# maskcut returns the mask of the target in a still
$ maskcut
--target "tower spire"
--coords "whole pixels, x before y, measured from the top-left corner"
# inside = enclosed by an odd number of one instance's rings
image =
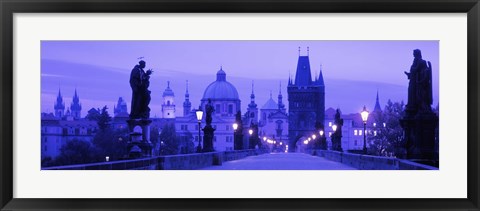
[[[250,95],[251,101],[249,105],[248,105],[250,109],[254,109],[258,106],[257,105],[255,102],[254,87],[254,82],[252,79],[252,90],[251,97]]]
[[[185,99],[183,103],[183,113],[184,115],[182,116],[188,116],[191,110],[191,102],[189,101],[188,84],[188,80],[186,80],[186,88]]]
[[[281,84],[281,80],[279,84],[279,88],[278,103],[278,108],[280,109],[284,109],[285,107],[285,106],[282,101],[283,97],[281,91],[281,86],[282,88]]]
[[[376,101],[374,109],[373,113],[374,112],[381,112],[381,107],[379,101],[379,93],[377,88]]]
[[[252,95],[254,95],[254,81],[252,79]]]
[[[298,54],[300,57],[300,52],[301,50],[300,49],[302,48],[298,47]]]
[[[307,56],[309,56],[309,47],[307,45]]]

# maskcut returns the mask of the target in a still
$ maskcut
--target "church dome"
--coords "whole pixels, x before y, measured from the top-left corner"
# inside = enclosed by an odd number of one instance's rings
[[[278,105],[272,98],[270,94],[270,99],[263,105],[261,109],[268,110],[278,109]]]
[[[204,100],[212,99],[213,100],[219,100],[224,99],[231,100],[235,100],[239,99],[239,96],[237,90],[234,85],[233,86],[230,82],[226,81],[226,74],[221,68],[217,73],[217,77],[216,81],[212,82],[205,90],[203,97]]]

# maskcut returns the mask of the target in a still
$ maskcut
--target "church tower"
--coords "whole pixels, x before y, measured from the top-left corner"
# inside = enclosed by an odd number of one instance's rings
[[[75,88],[75,93],[73,97],[71,107],[70,105],[71,115],[73,118],[74,119],[80,119],[81,117],[81,110],[82,108],[80,103],[78,93],[77,95],[77,91]]]
[[[247,113],[249,121],[248,124],[252,123],[257,124],[258,122],[258,110],[257,105],[255,102],[254,86],[254,82],[252,80],[252,92],[250,96],[251,101],[248,106]]]
[[[56,117],[60,119],[63,118],[64,115],[65,105],[63,101],[63,98],[61,94],[60,89],[59,89],[56,101],[54,105],[55,114],[55,118]]]
[[[162,105],[162,117],[165,118],[175,118],[175,111],[174,94],[172,90],[169,85],[170,84],[169,80],[167,83],[167,87],[163,93],[163,97],[164,101]]]
[[[318,78],[312,79],[309,58],[309,50],[307,46],[307,55],[305,56],[300,55],[300,46],[299,49],[299,55],[294,82],[289,78],[289,84],[287,88],[289,107],[288,129],[289,131],[289,151],[295,151],[297,141],[303,137],[307,137],[314,133],[318,133],[316,130],[323,128],[325,113],[325,86],[324,84],[322,70],[320,70],[320,74]]]
[[[189,100],[188,83],[188,79],[186,82],[186,87],[185,100],[183,104],[183,116],[188,116],[191,110],[191,102]]]

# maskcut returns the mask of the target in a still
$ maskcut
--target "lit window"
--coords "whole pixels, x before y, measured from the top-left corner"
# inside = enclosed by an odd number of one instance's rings
[[[358,131],[356,130],[354,130],[354,135],[357,136],[358,135]]]
[[[331,127],[332,126],[332,122],[329,122],[329,127]]]
[[[361,137],[362,133],[362,130],[359,130],[359,134]]]
[[[376,136],[377,135],[377,131],[374,131],[374,136]]]
[[[373,123],[373,127],[376,127],[376,123]]]
[[[332,132],[329,132],[329,136],[333,135],[332,134]]]

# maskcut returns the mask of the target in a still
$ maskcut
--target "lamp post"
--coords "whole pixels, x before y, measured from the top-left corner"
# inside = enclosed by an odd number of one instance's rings
[[[364,125],[364,141],[363,148],[363,152],[365,155],[367,151],[366,144],[366,125],[369,113],[366,109],[365,105],[363,108],[363,112],[362,110],[361,115]]]
[[[198,140],[197,153],[198,153],[202,152],[201,141],[201,124],[203,113],[204,112],[200,109],[199,108],[196,112],[196,116],[198,121]]]
[[[249,149],[255,149],[257,143],[256,142],[254,135],[255,132],[252,124],[251,127],[248,131],[249,137]]]
[[[238,137],[237,132],[238,127],[238,123],[234,122],[232,126],[234,130],[234,150],[240,150]]]

